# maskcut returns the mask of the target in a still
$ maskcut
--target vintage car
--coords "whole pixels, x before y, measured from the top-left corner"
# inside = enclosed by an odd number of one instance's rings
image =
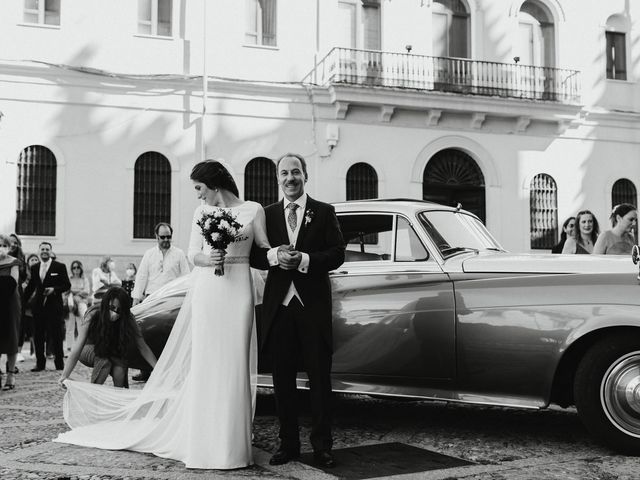
[[[332,377],[334,391],[339,392],[542,409],[553,403],[564,407],[575,405],[580,417],[592,433],[604,443],[624,453],[640,454],[640,290],[635,267],[628,256],[513,254],[504,250],[477,217],[463,210],[415,200],[375,200],[338,203],[335,207],[347,245],[345,263],[331,274],[333,289],[333,327],[334,349]],[[182,278],[164,287],[133,310],[153,351],[160,353],[184,297],[188,279]],[[272,386],[268,361],[261,359],[259,385]],[[299,374],[299,388],[307,388],[306,376]]]

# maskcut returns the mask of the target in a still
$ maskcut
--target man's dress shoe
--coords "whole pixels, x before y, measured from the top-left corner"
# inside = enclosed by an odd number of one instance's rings
[[[270,465],[280,465],[288,463],[291,460],[298,458],[300,456],[298,452],[290,452],[286,450],[279,449],[271,458],[269,462]]]
[[[314,459],[318,466],[325,468],[331,468],[335,466],[335,462],[332,456],[329,452],[326,451],[314,452]]]
[[[43,371],[46,369],[43,367],[35,367],[30,370],[32,372],[38,372]]]

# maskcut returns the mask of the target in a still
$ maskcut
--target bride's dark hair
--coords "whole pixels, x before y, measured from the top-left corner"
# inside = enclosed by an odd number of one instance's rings
[[[239,192],[235,182],[228,171],[220,162],[210,159],[198,163],[193,168],[190,175],[191,180],[203,183],[209,188],[212,189],[218,188],[227,190],[234,194],[237,197],[239,197]]]

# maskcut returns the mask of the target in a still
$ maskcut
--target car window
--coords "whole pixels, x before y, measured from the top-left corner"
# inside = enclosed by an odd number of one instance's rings
[[[346,242],[345,262],[376,261],[390,260],[392,256],[393,240],[393,215],[389,214],[352,214],[338,216],[343,236]]]
[[[424,261],[428,259],[428,253],[415,232],[407,220],[403,217],[398,216],[397,220],[396,235],[396,255],[395,260],[399,262],[411,262]]]
[[[462,212],[446,211],[428,211],[420,213],[419,218],[426,231],[445,258],[468,250],[503,250],[477,218]]]

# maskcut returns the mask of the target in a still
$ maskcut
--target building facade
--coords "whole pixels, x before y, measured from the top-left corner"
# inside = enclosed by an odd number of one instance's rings
[[[416,198],[458,204],[480,216],[507,250],[523,252],[548,252],[557,239],[562,221],[582,208],[592,209],[604,230],[612,206],[625,200],[636,204],[640,175],[640,49],[636,18],[640,18],[640,3],[621,0],[218,0],[19,0],[0,4],[0,112],[0,231],[19,233],[30,253],[41,240],[51,241],[60,259],[82,258],[90,269],[101,255],[110,254],[124,262],[137,259],[154,241],[152,227],[158,221],[170,221],[175,227],[174,244],[186,248],[196,199],[188,177],[193,164],[205,158],[222,158],[236,179],[242,196],[267,203],[278,199],[274,159],[291,150],[309,159],[308,193],[326,201],[365,198]]]

